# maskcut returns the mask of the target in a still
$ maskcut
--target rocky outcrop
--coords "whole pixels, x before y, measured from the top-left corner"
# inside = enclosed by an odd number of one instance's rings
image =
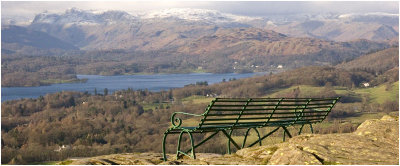
[[[296,165],[319,164],[343,164],[347,165],[352,164],[362,165],[371,164],[393,164],[399,164],[399,127],[398,118],[388,116],[384,116],[381,120],[368,120],[361,124],[354,133],[341,134],[311,135],[303,135],[292,138],[287,142],[271,146],[264,146],[239,150],[237,154],[245,158],[264,160],[265,164],[282,165],[287,164]]]
[[[249,148],[242,149],[231,155],[224,155],[200,153],[196,154],[198,159],[195,160],[187,158],[179,160],[172,160],[165,162],[162,161],[162,155],[158,153],[115,154],[77,160],[73,160],[71,164],[79,165],[96,164],[109,164],[138,165],[143,164],[158,165],[179,165],[183,164],[188,165],[206,165],[210,164],[215,165],[257,165],[261,164],[282,165],[288,164],[293,165],[326,164],[330,165],[337,164],[343,164],[348,165],[352,164],[363,165],[371,164],[378,165],[382,165],[386,164],[395,165],[399,165],[399,126],[398,117],[385,116],[380,119],[368,120],[361,124],[355,132],[343,134],[328,134],[324,135],[314,134],[310,134],[297,136],[286,142],[274,145]],[[169,159],[174,158],[174,154],[168,154]]]

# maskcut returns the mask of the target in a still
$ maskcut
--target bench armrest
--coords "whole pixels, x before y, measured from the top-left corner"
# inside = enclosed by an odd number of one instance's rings
[[[201,114],[195,114],[183,112],[174,112],[171,116],[171,122],[174,128],[180,127],[182,123],[182,119],[180,118],[175,118],[175,115],[180,114],[186,115],[197,116],[204,116]],[[176,124],[177,123],[179,124]]]

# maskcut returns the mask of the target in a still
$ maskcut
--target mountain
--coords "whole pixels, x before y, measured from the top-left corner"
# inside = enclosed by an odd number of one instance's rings
[[[334,51],[327,54],[334,56],[347,56],[345,55],[340,55],[332,52],[347,52],[350,56],[349,52],[364,51],[375,47],[380,48],[384,46],[382,44],[364,40],[360,40],[348,42],[337,42],[312,38],[301,38],[289,37],[283,34],[272,31],[255,28],[232,28],[228,29],[219,29],[212,35],[202,37],[178,49],[181,52],[188,54],[206,55],[215,54],[220,54],[227,55],[233,59],[243,59],[247,57],[262,56],[294,56],[305,55],[320,54],[324,51]]]
[[[6,49],[8,45],[12,45],[29,46],[42,49],[56,49],[73,50],[77,50],[78,48],[67,42],[66,42],[40,31],[31,30],[27,28],[23,27],[10,25],[11,26],[3,26],[1,30],[2,38],[1,36],[1,41],[3,44],[3,49]]]
[[[125,49],[150,50],[155,50],[184,45],[187,41],[200,36],[213,33],[216,29],[215,25],[212,25],[201,22],[189,22],[184,20],[174,19],[165,19],[156,17],[144,16],[145,20],[121,11],[111,11],[96,13],[75,9],[71,9],[62,14],[41,14],[36,16],[29,28],[49,33],[63,40],[68,41],[85,50],[102,49]]]
[[[309,37],[327,40],[342,41],[351,41],[359,39],[366,39],[374,41],[389,42],[398,36],[398,15],[384,15],[380,16],[372,15],[315,15],[307,15],[293,16],[294,19],[287,18],[283,19],[278,19],[273,16],[257,17],[242,16],[219,12],[215,10],[197,9],[177,8],[133,14],[122,11],[107,11],[103,12],[93,11],[88,11],[72,8],[63,13],[42,13],[37,15],[29,27],[29,29],[45,32],[62,40],[71,43],[80,48],[85,50],[102,49],[132,49],[146,51],[175,48],[181,47],[194,42],[208,36],[219,35],[215,33],[219,30],[235,28],[257,28],[284,34],[289,37]],[[366,18],[375,18],[370,21]]]
[[[318,17],[311,17],[304,19],[291,21],[284,23],[277,22],[271,24],[274,26],[266,26],[263,28],[286,34],[295,37],[312,37],[340,41],[349,41],[357,39],[366,39],[376,41],[386,41],[398,38],[399,26],[398,28],[399,20],[399,14],[379,13],[367,13],[365,14],[346,14],[334,15],[322,18]]]

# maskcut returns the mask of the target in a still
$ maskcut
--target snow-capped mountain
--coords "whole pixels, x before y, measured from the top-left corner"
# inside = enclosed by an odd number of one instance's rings
[[[145,19],[150,19],[157,18],[164,19],[169,18],[185,20],[190,21],[202,21],[210,23],[218,23],[235,22],[239,22],[243,23],[258,20],[262,20],[262,18],[260,17],[252,17],[235,15],[227,13],[223,13],[216,10],[201,9],[181,8],[173,8],[169,9],[161,10],[157,11],[153,11],[145,14],[140,18]]]
[[[343,14],[339,15],[339,18],[349,18],[366,17],[390,17],[394,18],[399,17],[399,14],[386,13],[380,12],[375,12],[371,13],[362,13],[364,14],[358,13],[353,13]]]
[[[72,24],[81,25],[106,24],[118,22],[122,22],[127,23],[137,21],[142,21],[158,19],[190,22],[199,22],[209,24],[214,24],[226,26],[233,25],[236,27],[240,24],[244,27],[249,26],[246,24],[253,24],[256,22],[264,22],[264,19],[260,17],[252,17],[229,14],[230,13],[223,13],[216,10],[201,9],[179,8],[173,8],[169,9],[138,13],[129,13],[122,11],[88,11],[82,10],[75,8],[71,8],[73,9],[66,10],[65,13],[48,13],[46,12],[36,15],[31,24],[40,24],[44,23],[49,24]]]
[[[220,29],[241,28],[258,28],[266,30],[272,30],[286,35],[290,37],[309,37],[340,41],[350,41],[360,39],[365,39],[377,41],[388,41],[398,37],[398,14],[377,13],[357,14],[343,14],[333,13],[313,14],[283,15],[269,15],[261,17],[253,17],[236,15],[222,12],[216,10],[181,8],[176,8],[138,13],[130,13],[123,11],[90,11],[73,8],[61,13],[50,13],[46,12],[36,15],[31,24],[26,28],[47,33],[57,38],[72,44],[82,49],[127,49],[154,50],[168,48],[176,48],[192,42],[206,35],[211,36]]]
[[[131,15],[126,12],[122,11],[107,11],[99,13],[100,12],[92,11],[87,11],[74,8],[65,11],[65,13],[59,14],[45,12],[40,14],[36,15],[32,22],[32,24],[44,23],[53,24],[90,24],[102,24],[116,22],[128,22],[136,19],[136,17]]]

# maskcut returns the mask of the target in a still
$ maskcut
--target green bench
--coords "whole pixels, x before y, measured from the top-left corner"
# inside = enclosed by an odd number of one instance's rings
[[[309,125],[313,133],[312,124],[321,122],[325,119],[340,97],[336,98],[250,98],[216,98],[210,103],[203,114],[194,114],[182,112],[176,112],[172,114],[171,119],[172,127],[165,131],[162,144],[163,157],[166,162],[166,158],[165,143],[166,139],[169,134],[179,134],[176,157],[178,158],[182,155],[186,155],[195,159],[195,149],[213,137],[221,131],[228,139],[227,152],[231,154],[230,146],[231,142],[237,149],[241,149],[245,147],[247,137],[251,129],[255,130],[259,139],[246,147],[250,147],[258,143],[261,147],[261,141],[269,136],[281,128],[283,129],[283,140],[285,140],[285,135],[292,137],[287,128],[289,126],[297,125],[301,126],[298,133],[301,134],[302,130],[305,125]],[[181,118],[175,117],[178,115],[186,115],[199,117],[201,120],[197,126],[183,126]],[[234,141],[231,136],[233,131],[239,129],[247,129],[243,142],[241,146]],[[191,148],[185,152],[180,149],[182,136],[185,132],[189,135],[191,143]],[[195,145],[192,134],[195,133],[208,133],[212,133],[211,135]],[[261,137],[258,128],[271,127],[276,128],[267,134]]]

